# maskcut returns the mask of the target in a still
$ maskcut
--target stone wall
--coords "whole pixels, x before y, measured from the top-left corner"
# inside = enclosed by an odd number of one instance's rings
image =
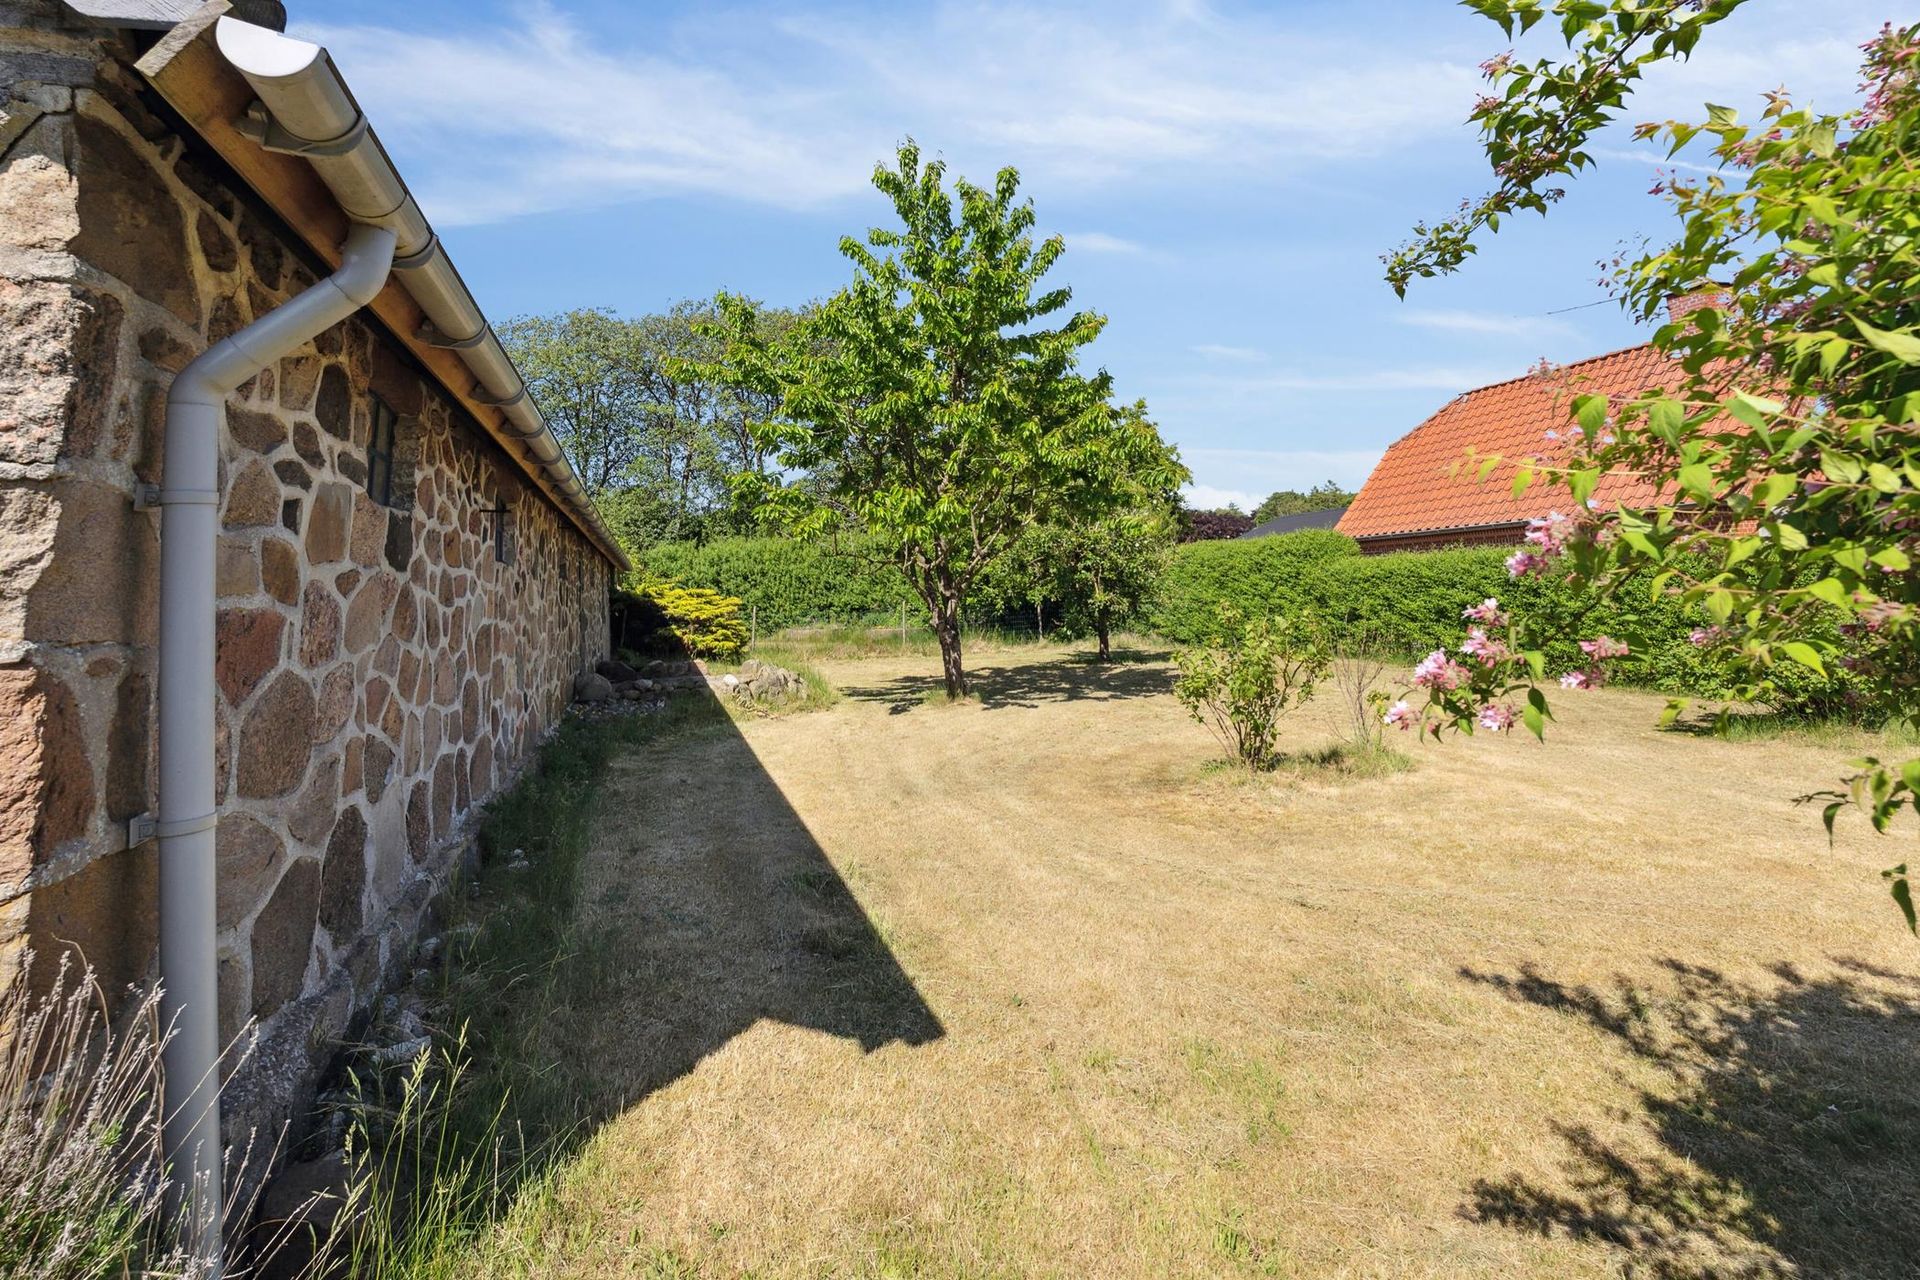
[[[258,1019],[261,1049],[230,1086],[229,1125],[284,1117],[333,1041],[406,959],[422,913],[475,809],[510,777],[567,706],[573,675],[605,654],[609,565],[364,312],[254,378],[230,400],[223,453],[223,529],[218,554],[220,1025],[229,1037]],[[155,939],[155,846],[127,847],[126,820],[152,808],[159,515],[133,509],[135,483],[159,480],[166,386],[192,356],[314,282],[315,270],[273,217],[236,192],[218,165],[175,135],[128,65],[134,52],[113,38],[64,26],[54,7],[0,3],[0,268],[0,982],[29,944],[40,954],[77,944],[112,988],[151,977]],[[394,506],[380,505],[367,491],[367,450],[376,396],[399,416]],[[508,561],[496,559],[495,512],[506,507]]]

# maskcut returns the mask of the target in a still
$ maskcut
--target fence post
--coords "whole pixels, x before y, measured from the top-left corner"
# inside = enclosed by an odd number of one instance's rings
[[[750,608],[750,630],[749,649],[753,647],[757,641],[757,603],[751,603]]]
[[[901,606],[901,621],[900,626],[901,646],[903,650],[907,647],[907,605],[904,601]]]

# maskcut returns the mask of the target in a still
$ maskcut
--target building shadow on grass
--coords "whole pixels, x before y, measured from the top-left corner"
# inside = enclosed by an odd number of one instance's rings
[[[732,720],[719,708],[705,728],[616,761],[607,780],[599,844],[583,888],[587,918],[599,941],[598,991],[588,1033],[603,1042],[595,1056],[604,1112],[617,1112],[674,1081],[763,1018],[842,1037],[871,1052],[893,1044],[920,1046],[942,1037],[944,1028],[902,967],[880,925],[872,919]]]
[[[1612,1244],[1631,1260],[1623,1274],[1670,1280],[1728,1280],[1767,1277],[1912,1277],[1920,1268],[1920,1021],[1920,980],[1844,960],[1817,978],[1785,964],[1775,968],[1776,983],[1756,987],[1703,967],[1666,961],[1672,980],[1657,989],[1620,980],[1606,988],[1562,984],[1526,967],[1513,974],[1462,973],[1522,1003],[1554,1010],[1602,1031],[1663,1076],[1663,1087],[1640,1092],[1644,1137],[1607,1139],[1577,1124],[1559,1126],[1565,1145],[1563,1179],[1547,1186],[1518,1174],[1475,1182],[1462,1215],[1531,1235],[1562,1235]]]
[[[1099,662],[1090,654],[1072,654],[1029,663],[968,664],[967,673],[972,698],[985,709],[1032,708],[1048,702],[1105,701],[1150,697],[1171,691],[1173,677],[1163,664],[1170,655],[1164,651],[1115,649],[1113,662]],[[899,677],[881,684],[840,688],[841,695],[852,700],[885,703],[892,714],[904,714],[935,702],[945,687],[937,672],[924,675]]]
[[[613,708],[599,723],[566,725],[519,787],[495,802],[481,836],[484,860],[466,890],[470,934],[446,958],[445,997],[428,1010],[448,1041],[458,1038],[467,1064],[458,1089],[407,1104],[411,1067],[380,1067],[360,1056],[356,1082],[383,1177],[399,1235],[450,1230],[410,1218],[413,1205],[452,1207],[455,1230],[480,1229],[586,1145],[605,1125],[690,1073],[736,1038],[768,1019],[841,1038],[869,1053],[936,1042],[946,1031],[860,902],[714,694],[703,687],[674,693],[667,709],[640,715]],[[302,1276],[314,1239],[303,1233],[271,1263],[268,1276]],[[590,824],[590,838],[547,845],[547,833]],[[333,1148],[317,1125],[302,1160]],[[412,1110],[412,1128],[395,1127],[393,1118]]]

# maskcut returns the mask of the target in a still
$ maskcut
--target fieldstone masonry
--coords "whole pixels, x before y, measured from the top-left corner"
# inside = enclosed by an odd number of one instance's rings
[[[258,1019],[261,1047],[229,1085],[229,1128],[283,1119],[308,1088],[326,1049],[402,963],[469,816],[511,776],[567,706],[574,675],[606,655],[609,564],[388,336],[363,314],[253,378],[230,402],[223,452],[223,530],[217,560],[220,998],[223,1034]],[[169,379],[201,350],[314,282],[315,272],[295,240],[171,127],[130,68],[135,49],[63,16],[57,5],[0,0],[0,536],[0,982],[11,978],[23,950],[78,945],[112,989],[151,976],[155,941],[155,846],[126,847],[126,820],[152,807],[159,515],[134,509],[134,485],[160,479],[163,410]],[[366,453],[376,396],[400,417],[391,506],[368,495]],[[496,560],[494,510],[507,508],[509,561]]]

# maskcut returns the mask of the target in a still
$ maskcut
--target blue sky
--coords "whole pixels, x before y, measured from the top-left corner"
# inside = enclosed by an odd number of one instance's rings
[[[1403,303],[1382,282],[1379,260],[1418,218],[1443,214],[1487,177],[1466,117],[1479,86],[1476,63],[1509,46],[1494,26],[1445,0],[1108,3],[675,4],[588,0],[294,0],[292,32],[327,45],[490,316],[597,306],[636,314],[724,287],[787,305],[832,292],[849,277],[836,241],[885,218],[869,173],[908,134],[976,181],[1014,164],[1045,228],[1068,238],[1057,276],[1111,323],[1092,351],[1127,398],[1141,396],[1196,475],[1191,498],[1201,506],[1331,479],[1357,486],[1385,446],[1459,391],[1522,372],[1539,357],[1567,361],[1644,340],[1599,289],[1597,263],[1623,243],[1666,230],[1664,206],[1648,193],[1660,157],[1623,135],[1604,140],[1600,169],[1579,181],[1552,218],[1514,223],[1459,278],[1418,284]],[[1821,23],[1805,22],[1807,0],[1750,0],[1688,63],[1648,83],[1629,120],[1696,114],[1708,99],[1755,111],[1760,90],[1782,83],[1823,105],[1851,101],[1859,43],[1910,0],[1820,0]]]

